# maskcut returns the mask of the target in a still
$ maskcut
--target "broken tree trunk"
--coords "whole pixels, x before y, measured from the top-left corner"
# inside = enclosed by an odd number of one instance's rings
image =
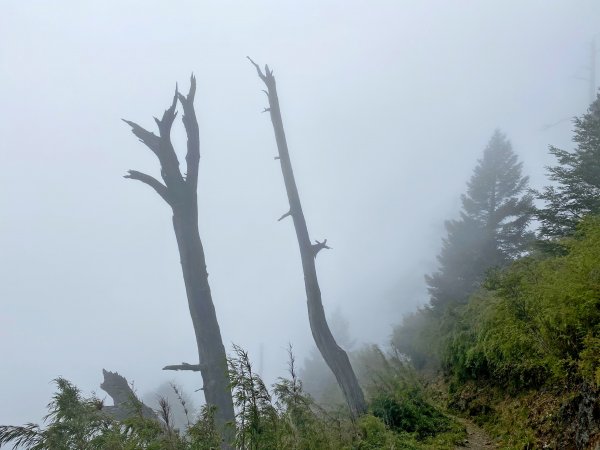
[[[324,248],[328,249],[327,241],[311,243],[298,192],[293,172],[283,125],[274,76],[272,71],[266,65],[264,74],[256,63],[248,58],[256,68],[258,75],[268,88],[266,92],[269,102],[269,108],[265,109],[270,115],[274,130],[278,151],[278,158],[280,163],[289,202],[289,211],[282,216],[279,220],[292,216],[300,251],[304,277],[310,326],[316,345],[327,364],[334,374],[349,407],[351,415],[355,418],[366,412],[366,404],[363,393],[346,353],[336,342],[329,328],[322,303],[321,294],[316,272],[315,261],[318,252]]]
[[[191,366],[201,372],[206,403],[217,407],[215,419],[225,441],[223,447],[228,448],[233,436],[235,419],[227,366],[227,361],[209,285],[204,252],[198,229],[197,183],[200,156],[199,131],[193,103],[196,89],[196,80],[192,74],[189,93],[186,97],[176,90],[171,106],[167,109],[160,120],[155,118],[159,131],[158,136],[129,121],[124,121],[132,127],[132,131],[159,159],[164,184],[149,175],[134,171],[129,171],[125,178],[138,180],[152,187],[172,208],[174,229],[178,246],[189,308],[195,333],[200,364]],[[179,166],[179,162],[170,139],[171,128],[177,114],[175,110],[178,99],[183,109],[183,121],[187,136],[187,147],[186,160],[187,176],[182,176]]]
[[[125,378],[116,372],[111,372],[103,369],[103,381],[100,386],[113,400],[114,406],[103,406],[101,410],[115,419],[121,421],[134,416],[139,415],[145,418],[158,420],[157,416],[153,410],[142,402],[137,396]]]

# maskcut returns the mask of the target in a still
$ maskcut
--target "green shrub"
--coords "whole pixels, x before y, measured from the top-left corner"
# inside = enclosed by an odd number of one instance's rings
[[[390,429],[398,433],[413,434],[417,439],[422,440],[426,437],[445,432],[450,429],[451,421],[428,399],[415,370],[400,355],[385,355],[376,345],[362,349],[356,356],[357,368],[369,395],[371,413],[378,418]]]
[[[487,378],[497,384],[515,390],[568,380],[575,376],[583,376],[597,384],[600,364],[597,356],[600,346],[597,330],[600,325],[600,219],[592,217],[583,221],[576,236],[562,241],[567,254],[542,258],[523,258],[506,269],[489,277],[483,289],[471,297],[467,305],[455,310],[458,317],[452,331],[446,339],[444,358],[445,368],[459,379]]]
[[[578,368],[582,378],[596,388],[600,388],[600,338],[596,336],[592,331],[583,339],[583,349],[580,354],[578,365]]]

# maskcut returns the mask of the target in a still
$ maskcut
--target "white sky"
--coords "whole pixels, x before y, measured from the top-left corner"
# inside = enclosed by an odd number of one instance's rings
[[[301,357],[311,346],[299,255],[291,221],[275,221],[288,208],[270,121],[261,111],[266,104],[261,84],[245,55],[275,70],[291,156],[312,239],[327,238],[333,249],[318,256],[318,269],[326,311],[340,307],[358,341],[384,344],[402,315],[427,299],[422,275],[434,269],[443,231],[443,221],[457,214],[461,192],[495,127],[507,133],[535,187],[543,186],[548,144],[570,146],[569,121],[543,131],[543,126],[583,113],[589,101],[588,84],[576,77],[586,76],[590,39],[600,31],[600,1],[458,1],[82,1],[0,0],[0,280],[0,425],[39,421],[53,390],[52,379],[63,375],[87,392],[99,389],[102,368],[120,371],[144,393],[173,378],[191,391],[201,386],[199,375],[161,372],[162,365],[195,361],[196,352],[169,209],[146,185],[121,178],[129,168],[159,174],[157,161],[120,120],[127,117],[149,128],[170,102],[176,81],[186,91],[192,70],[199,80],[196,107],[201,129],[200,224],[213,294],[225,345],[235,342],[248,349],[258,365],[260,342],[264,343],[267,381],[285,372],[287,342],[293,343]],[[174,142],[181,149],[185,139],[180,123],[174,130]]]

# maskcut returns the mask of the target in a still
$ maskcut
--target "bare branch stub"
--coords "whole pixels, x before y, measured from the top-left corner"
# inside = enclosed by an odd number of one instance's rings
[[[292,215],[292,211],[291,210],[287,212],[281,216],[278,220],[279,221],[281,221],[285,218]]]
[[[127,174],[123,178],[138,180],[148,185],[154,189],[168,204],[171,204],[171,201],[167,187],[155,178],[151,176],[141,172],[133,170],[129,170]]]
[[[124,119],[122,119],[125,123],[129,125],[132,129],[133,134],[143,143],[158,156],[160,152],[160,138],[153,133],[148,131],[134,122]]]
[[[200,371],[201,369],[201,365],[199,364],[191,364],[183,362],[179,365],[169,365],[165,366],[162,370],[173,370],[177,371],[181,370],[196,371]]]
[[[312,244],[312,249],[314,257],[316,258],[317,254],[323,249],[332,249],[332,247],[328,246],[327,243],[327,239],[323,239],[325,240],[321,242],[317,240],[315,240],[315,244]]]

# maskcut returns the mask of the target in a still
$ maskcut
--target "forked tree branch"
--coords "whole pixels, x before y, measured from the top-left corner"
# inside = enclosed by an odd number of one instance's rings
[[[169,134],[171,130],[174,121],[177,115],[176,107],[179,94],[177,84],[174,95],[174,96],[170,107],[165,110],[161,119],[154,117],[154,119],[158,126],[161,136],[162,137]]]
[[[327,243],[327,239],[323,239],[325,240],[321,242],[317,240],[315,240],[315,244],[312,244],[312,249],[314,257],[316,258],[317,254],[323,249],[332,249],[332,247],[328,246]]]
[[[173,146],[171,142],[170,134],[173,123],[177,115],[176,107],[178,96],[177,85],[171,105],[163,114],[162,119],[154,118],[157,124],[160,132],[160,160],[162,169],[161,174],[166,184],[169,188],[173,187],[177,188],[184,182],[179,167],[179,162]]]
[[[248,55],[247,58],[255,67],[257,71],[258,75],[265,84],[267,84],[267,77],[262,71],[258,65],[258,64],[253,61]],[[269,66],[265,65],[265,71],[268,75],[269,72],[268,67]],[[263,90],[267,96],[269,95],[267,91]]]
[[[154,118],[159,130],[159,136],[145,129],[134,122],[123,119],[124,122],[131,126],[133,133],[147,146],[153,151],[158,158],[161,166],[161,175],[167,187],[179,187],[183,182],[183,178],[179,169],[179,162],[170,138],[170,134],[173,123],[177,115],[176,109],[177,100],[179,95],[176,87],[174,96],[170,107],[165,110],[161,119]]]

